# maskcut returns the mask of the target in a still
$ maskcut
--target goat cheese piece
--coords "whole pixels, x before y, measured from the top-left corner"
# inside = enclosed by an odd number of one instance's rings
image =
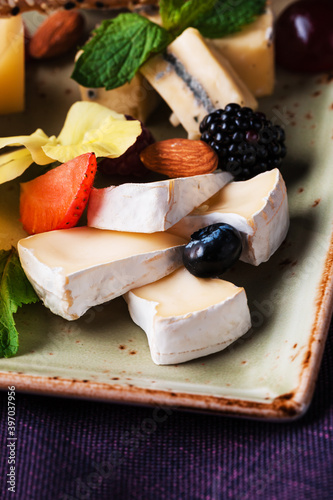
[[[117,186],[111,186],[101,189],[93,188],[90,195],[88,209],[88,226],[112,230],[151,233],[168,229],[198,206],[209,198],[233,179],[230,173],[224,172],[218,172],[209,174],[178,178],[148,183],[127,183]]]
[[[157,364],[171,364],[183,362],[223,350],[230,344],[248,331],[251,326],[251,321],[245,291],[229,282],[218,279],[203,279],[194,277],[183,267],[168,276],[154,283],[129,291],[124,297],[128,305],[129,311],[133,321],[146,332],[153,361]]]
[[[233,102],[256,109],[257,105],[255,98],[234,70],[230,64],[212,44],[204,40],[198,31],[193,28],[188,28],[173,42],[168,47],[165,54],[158,54],[152,58],[140,68],[141,72],[162,97],[173,111],[172,120],[173,125],[181,123],[187,132],[190,139],[196,139],[200,138],[199,125],[204,116],[216,109],[225,107],[228,103]]]
[[[18,250],[22,266],[29,280],[44,303],[52,312],[70,320],[76,319],[83,315],[90,307],[103,303],[123,294],[132,288],[160,279],[178,268],[182,262],[182,246],[187,243],[184,239],[166,232],[149,235],[115,232],[86,227],[77,227],[72,229],[58,230],[38,234],[19,240]]]
[[[201,228],[215,223],[222,222],[230,224],[240,231],[242,237],[243,249],[241,260],[256,265],[268,260],[277,249],[286,237],[289,227],[288,199],[285,183],[279,170],[276,169],[262,173],[247,181],[231,182],[209,199],[172,227],[171,232],[189,239],[192,233]]]

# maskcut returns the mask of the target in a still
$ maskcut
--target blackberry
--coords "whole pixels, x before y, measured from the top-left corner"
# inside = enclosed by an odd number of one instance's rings
[[[235,180],[247,180],[267,170],[280,167],[282,160],[286,154],[285,137],[284,130],[278,125],[273,125],[271,121],[267,119],[264,113],[254,111],[247,107],[242,107],[235,103],[230,103],[223,109],[216,110],[204,117],[200,125],[201,140],[207,143],[217,152],[219,159],[219,168],[234,175]]]
[[[137,177],[142,177],[148,175],[150,172],[140,160],[140,152],[149,145],[155,142],[155,140],[148,128],[141,123],[142,127],[142,131],[134,144],[127,149],[127,151],[117,158],[104,158],[98,165],[98,169],[105,174],[110,175],[115,175],[113,174],[128,176],[133,175]],[[126,120],[132,120],[135,119],[127,115],[126,114]]]

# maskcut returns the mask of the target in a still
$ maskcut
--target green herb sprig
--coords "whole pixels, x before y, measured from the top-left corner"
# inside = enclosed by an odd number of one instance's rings
[[[17,312],[18,307],[20,307],[24,304],[37,303],[39,299],[27,278],[21,266],[16,249],[12,248],[11,250],[1,250],[0,253],[0,357],[8,358],[14,356],[17,352],[19,344],[18,336],[13,315]]]
[[[240,30],[243,26],[252,22],[265,11],[266,0],[208,0],[163,0],[159,1],[162,27],[135,13],[120,14],[116,18],[103,21],[99,27],[93,32],[93,36],[82,48],[83,52],[77,60],[71,77],[84,87],[93,88],[105,87],[106,90],[111,90],[131,81],[141,66],[154,54],[163,52],[172,41],[186,29],[192,26],[199,30],[204,37],[211,38],[220,38]]]
[[[220,38],[234,33],[240,31],[242,27],[255,21],[258,15],[262,14],[265,10],[266,4],[266,0],[218,0],[212,11],[197,18],[197,20],[193,23],[193,27],[197,28],[204,37],[209,38]]]

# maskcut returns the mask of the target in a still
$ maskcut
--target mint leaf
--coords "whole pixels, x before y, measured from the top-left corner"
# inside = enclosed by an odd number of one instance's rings
[[[37,302],[39,300],[35,292],[27,278],[21,266],[16,249],[12,248],[10,251],[0,250],[0,357],[10,357],[16,354],[18,349],[18,333],[15,326],[13,315],[21,305]]]
[[[266,0],[238,0],[234,2],[229,0],[217,0],[217,2],[213,9],[208,13],[202,16],[198,17],[193,26],[198,29],[203,36],[207,38],[220,38],[238,31],[245,25],[255,21],[256,17],[264,13],[266,5]]]
[[[172,35],[163,28],[143,17],[134,13],[119,14],[115,19],[103,21],[101,25],[94,31],[94,35],[83,48],[83,53],[76,62],[72,77],[76,81],[83,86],[95,88],[104,87],[109,90],[130,82],[141,65],[148,59],[151,54],[163,51],[173,39]]]
[[[186,1],[182,0],[160,0],[159,4],[160,6],[160,13],[163,26],[176,37],[177,36],[188,27],[193,26],[197,18],[202,16],[208,12],[211,11],[217,0],[205,0],[204,2],[201,0],[190,0]]]

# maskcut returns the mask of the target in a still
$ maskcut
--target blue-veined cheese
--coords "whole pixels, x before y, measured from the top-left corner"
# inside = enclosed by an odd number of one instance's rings
[[[167,103],[173,112],[172,119],[173,124],[182,124],[191,139],[200,138],[199,125],[204,116],[215,109],[222,108],[232,101],[244,106],[248,106],[255,109],[257,105],[256,99],[228,62],[212,44],[205,41],[198,31],[193,28],[188,28],[174,41],[168,47],[165,54],[159,54],[151,58],[140,68],[141,72]]]

